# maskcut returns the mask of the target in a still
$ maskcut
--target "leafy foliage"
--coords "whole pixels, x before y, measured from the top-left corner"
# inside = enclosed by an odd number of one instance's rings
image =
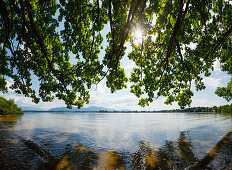
[[[23,113],[20,107],[19,109],[18,107],[14,102],[14,100],[10,99],[11,100],[7,100],[2,97],[0,97],[0,114],[4,114],[2,115],[9,114],[21,114]]]
[[[218,109],[217,108],[216,106],[212,107],[194,107],[182,109],[167,110],[157,111],[160,112],[188,112],[186,113],[193,112],[214,112]]]
[[[139,104],[145,106],[160,96],[167,97],[166,104],[170,104],[176,101],[183,108],[191,103],[192,92],[190,88],[193,83],[198,91],[205,88],[201,75],[209,76],[214,62],[217,58],[222,64],[222,69],[231,75],[232,27],[232,4],[227,0],[216,1],[212,0],[202,0],[198,1],[192,0],[130,0],[126,1],[106,0],[59,1],[53,0],[48,1],[28,0],[0,0],[1,11],[0,20],[0,55],[0,88],[1,92],[7,92],[6,77],[13,78],[14,84],[10,87],[16,92],[32,98],[34,102],[45,101],[51,101],[56,97],[64,101],[70,109],[73,105],[80,107],[89,102],[89,90],[93,84],[97,84],[106,76],[106,84],[113,92],[125,88],[128,81],[132,82],[131,91],[140,99]],[[130,44],[132,48],[127,57],[136,64],[129,78],[126,77],[124,70],[120,65],[120,61],[126,53],[126,43]],[[135,42],[132,32],[137,27],[141,27],[143,31],[142,42]],[[32,76],[36,76],[40,83],[38,96],[32,86]],[[104,38],[101,34],[104,28],[109,26],[109,31],[106,37],[107,43],[102,44]],[[217,94],[229,100],[226,89],[219,89]],[[99,55],[101,50],[105,51],[104,59]]]
[[[218,87],[216,91],[214,92],[219,96],[224,98],[229,102],[231,99],[232,101],[232,77],[230,81],[227,86],[228,87]]]
[[[167,110],[155,111],[158,112],[188,112],[186,113],[193,112],[204,112],[213,113],[211,112],[220,113],[230,113],[231,115],[232,111],[232,104],[228,105],[218,106],[208,107],[197,107],[189,108],[181,109]]]
[[[228,113],[232,114],[232,104],[228,105],[226,105],[218,107],[217,108],[217,112],[220,113]]]

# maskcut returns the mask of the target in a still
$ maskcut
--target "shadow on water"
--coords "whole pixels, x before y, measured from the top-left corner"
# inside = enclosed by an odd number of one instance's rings
[[[128,156],[126,156],[116,151],[110,151],[98,152],[91,150],[91,148],[86,147],[79,143],[74,146],[70,144],[66,144],[65,152],[61,158],[56,158],[49,152],[32,141],[26,140],[18,136],[16,142],[7,142],[5,138],[12,138],[12,136],[7,136],[7,133],[3,135],[1,133],[1,144],[6,145],[1,149],[9,149],[5,152],[0,149],[0,166],[4,169],[10,169],[14,168],[19,169],[71,169],[121,169],[119,170],[128,169],[215,169],[214,163],[212,164],[213,160],[219,155],[223,159],[223,155],[229,157],[230,162],[222,162],[222,165],[216,165],[220,168],[223,164],[226,170],[232,165],[232,130],[220,140],[205,157],[199,160],[193,151],[193,146],[190,138],[186,136],[186,132],[180,132],[179,139],[176,141],[166,141],[164,145],[157,149],[153,148],[147,141],[140,141],[138,150]],[[131,165],[126,165],[127,161]],[[17,148],[17,152],[13,150]]]
[[[176,142],[170,141],[166,141],[162,147],[155,149],[150,146],[149,142],[144,141],[140,141],[138,150],[126,157],[122,154],[115,151],[107,151],[98,153],[93,151],[89,148],[84,147],[84,146],[78,142],[75,147],[70,146],[72,145],[67,145],[65,156],[58,160],[56,165],[56,169],[197,169],[217,169],[221,167],[227,169],[231,168],[232,162],[232,132],[230,132],[221,139],[210,151],[206,156],[199,160],[192,150],[194,149],[190,138],[186,136],[186,132],[180,132],[179,138]],[[222,163],[217,165],[218,161],[222,161]],[[127,161],[131,165],[125,165]],[[228,160],[225,162],[226,155]],[[130,159],[129,161],[125,159]]]
[[[222,169],[220,168],[231,169],[232,165],[232,130],[228,133],[202,158],[195,154],[193,144],[187,132],[184,131],[180,132],[178,139],[175,141],[166,140],[164,145],[158,148],[154,148],[148,141],[140,141],[138,149],[131,153],[121,153],[112,150],[104,151],[100,151],[87,147],[80,143],[72,144],[64,144],[64,151],[60,156],[54,155],[53,151],[49,150],[54,143],[54,141],[46,140],[46,145],[40,145],[44,142],[27,140],[16,134],[11,130],[21,118],[20,114],[13,116],[8,116],[0,117],[0,167],[3,169],[111,169],[121,169],[119,170],[128,169]],[[45,135],[44,132],[41,131],[41,135]]]
[[[24,138],[18,135],[14,132],[16,123],[20,121],[23,115],[4,115],[0,116],[0,169],[50,169],[56,166],[57,160],[53,157],[51,156],[49,152],[42,148],[32,141],[24,139]]]
[[[61,158],[58,162],[56,166],[56,169],[118,169],[120,170],[125,169],[123,160],[119,153],[115,151],[107,151],[99,153],[94,152],[89,148],[84,147],[82,144],[79,143],[78,142],[74,148],[70,145],[67,146],[66,155]]]
[[[171,141],[166,141],[164,146],[157,149],[152,149],[148,142],[142,141],[140,143],[139,149],[133,154],[132,161],[132,169],[188,169],[192,170],[209,169],[223,169],[232,170],[232,131],[231,131],[221,138],[221,139],[204,157],[200,159],[194,154],[193,149],[194,149],[192,144],[191,139],[186,137],[186,132],[180,132],[179,140],[175,142]]]
[[[95,153],[91,151],[91,149],[85,147],[79,143],[78,142],[74,148],[72,147],[74,146],[70,145],[70,144],[66,146],[66,152],[63,154],[66,155],[62,157],[58,162],[56,166],[56,169],[62,169],[78,167],[80,169],[89,169],[94,166],[96,161],[97,157]]]
[[[179,138],[177,142],[170,141],[166,141],[164,145],[158,149],[154,149],[150,146],[149,142],[141,141],[139,147],[139,148],[134,154],[133,152],[132,163],[132,168],[145,169],[183,169],[187,167],[192,165],[198,161],[198,159],[194,154],[192,150],[193,150],[193,146],[192,146],[190,138],[186,138],[185,132],[180,132],[180,134]]]

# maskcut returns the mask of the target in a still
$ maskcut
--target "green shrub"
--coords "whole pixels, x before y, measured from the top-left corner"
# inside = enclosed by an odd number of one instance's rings
[[[232,113],[232,104],[228,105],[226,105],[218,107],[217,110],[218,113]]]
[[[21,108],[17,108],[19,107],[15,104],[13,99],[6,100],[5,98],[1,97],[0,98],[0,115],[11,114],[22,114],[23,112]]]

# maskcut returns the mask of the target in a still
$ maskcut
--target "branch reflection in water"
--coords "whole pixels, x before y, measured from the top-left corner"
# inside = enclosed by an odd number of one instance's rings
[[[156,150],[151,147],[148,142],[142,141],[140,143],[139,151],[138,149],[133,155],[132,163],[134,168],[135,167],[141,169],[183,169],[188,166],[192,165],[198,161],[197,157],[194,154],[192,150],[193,150],[193,146],[192,146],[190,138],[186,138],[185,132],[180,132],[180,134],[179,138],[177,142],[170,141],[166,141],[164,146]]]
[[[164,146],[157,149],[152,148],[149,143],[150,142],[142,141],[139,144],[139,149],[132,154],[131,159],[131,167],[129,168],[136,169],[183,169],[190,166],[194,165],[198,161],[197,157],[193,154],[193,147],[190,138],[186,138],[186,132],[181,132],[178,141],[175,142],[171,141],[166,141]],[[69,168],[92,169],[92,168],[97,169],[125,169],[125,162],[123,158],[123,154],[121,154],[115,151],[108,151],[102,152],[98,154],[94,152],[89,148],[85,147],[78,142],[75,147],[67,146],[67,152],[66,150],[67,155],[62,158],[57,165],[57,169]]]
[[[96,146],[96,140],[91,144],[91,136],[86,136],[74,133],[71,134],[60,131],[55,131],[49,125],[49,128],[42,128],[40,126],[36,128],[25,129],[27,124],[22,124],[21,116],[15,117],[0,117],[0,167],[4,169],[12,169],[13,166],[17,169],[103,169],[190,169],[201,169],[207,167],[217,169],[223,166],[228,167],[232,167],[232,132],[230,132],[221,139],[213,137],[220,133],[214,129],[213,133],[210,131],[208,126],[201,126],[191,130],[181,131],[177,132],[177,138],[170,140],[164,140],[157,148],[158,135],[143,141],[138,140],[133,144],[133,140],[129,140],[128,145],[119,144],[123,149],[119,149],[112,147],[102,147]],[[113,139],[118,142],[122,141],[122,134],[117,131],[118,136]],[[199,155],[199,150],[205,147],[208,142],[207,150],[202,151],[203,155]],[[107,144],[110,140],[104,140],[100,146]],[[136,146],[129,150],[127,147],[132,144]],[[154,132],[154,128],[142,132]],[[25,119],[30,123],[32,119]],[[90,135],[96,134],[94,130]],[[105,130],[101,132],[107,134]],[[221,130],[220,134],[225,134]],[[215,141],[219,141],[217,145]],[[223,125],[226,123],[223,120]],[[207,121],[209,120],[207,116]],[[27,133],[30,135],[25,135]]]
[[[190,138],[185,134],[188,132],[181,131],[179,137],[179,138],[176,142],[170,141],[166,141],[164,145],[157,149],[153,148],[148,142],[144,141],[140,141],[138,150],[133,153],[130,158],[125,156],[122,154],[115,151],[108,151],[102,152],[98,154],[85,147],[79,143],[73,148],[69,146],[66,153],[69,155],[64,156],[59,162],[56,167],[56,169],[63,169],[67,168],[76,169],[117,169],[121,170],[126,169],[126,162],[130,161],[130,165],[129,169],[195,169],[203,169],[213,167],[217,167],[217,165],[212,165],[211,160],[215,159],[218,154],[222,154],[223,155],[231,158],[232,150],[231,143],[232,145],[232,131],[226,134],[210,151],[207,155],[200,160],[196,156],[193,151],[193,146]],[[232,161],[228,162],[227,163],[223,163],[226,169],[232,165]],[[229,150],[231,151],[224,151]],[[125,160],[130,159],[132,160]]]

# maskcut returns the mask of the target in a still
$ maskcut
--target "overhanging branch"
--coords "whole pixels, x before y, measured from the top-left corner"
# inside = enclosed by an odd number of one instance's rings
[[[58,70],[57,70],[53,67],[49,58],[42,39],[35,26],[34,21],[32,14],[32,8],[29,1],[28,0],[24,1],[26,2],[27,9],[28,11],[28,15],[30,23],[31,29],[32,27],[33,35],[34,33],[36,43],[40,46],[41,50],[41,51],[43,54],[48,63],[48,65],[52,72],[56,74],[60,74],[62,77],[62,72]]]
[[[136,4],[135,5],[135,6],[132,4],[130,8],[131,8],[130,10],[131,12],[133,8],[132,16],[128,16],[128,18],[126,25],[125,25],[121,35],[122,35],[120,44],[119,49],[119,51],[116,57],[116,64],[115,66],[117,70],[119,60],[119,56],[120,57],[123,50],[123,47],[127,38],[128,37],[131,26],[132,23],[135,15],[141,2],[142,2],[142,0],[138,0]],[[130,17],[132,18],[129,19],[129,17]],[[144,6],[143,6],[144,8],[146,7]],[[143,0],[145,1],[147,0]],[[133,3],[133,1],[131,2]],[[142,10],[143,12],[143,9]]]

